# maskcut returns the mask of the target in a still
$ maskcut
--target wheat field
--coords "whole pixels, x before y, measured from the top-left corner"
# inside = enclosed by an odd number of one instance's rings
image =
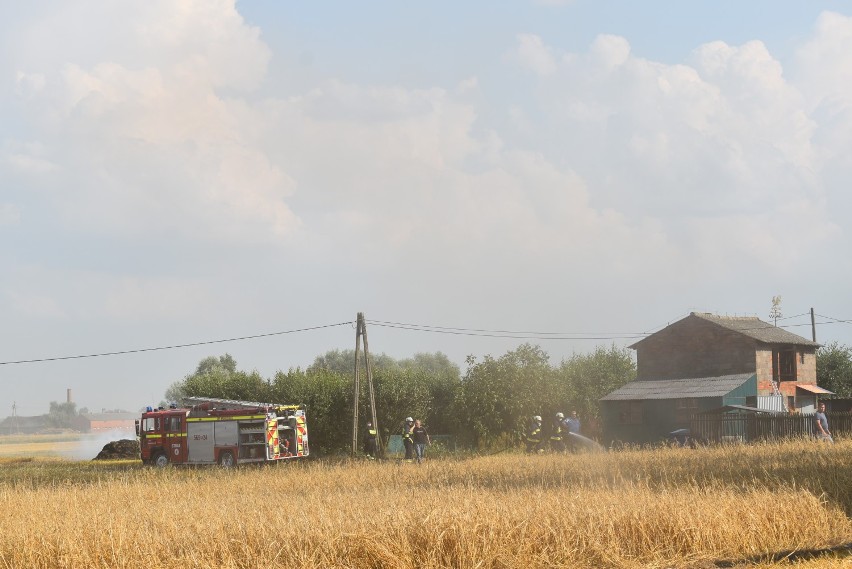
[[[763,446],[627,451],[591,455],[539,456],[505,453],[492,456],[431,460],[420,466],[395,462],[308,462],[229,470],[214,468],[142,468],[135,462],[100,463],[5,459],[0,464],[0,567],[30,568],[299,567],[438,568],[583,567],[716,567],[719,561],[731,566],[784,567],[790,562],[761,560],[761,556],[786,551],[824,548],[852,542],[852,442],[825,445],[806,441]],[[831,556],[798,563],[796,567],[850,567],[850,557]]]

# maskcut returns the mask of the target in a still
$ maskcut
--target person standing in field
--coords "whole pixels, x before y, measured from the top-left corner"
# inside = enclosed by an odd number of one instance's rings
[[[414,445],[417,463],[421,463],[425,455],[425,449],[427,445],[431,447],[431,441],[428,432],[419,419],[416,419],[414,423],[411,433]]]
[[[817,438],[823,441],[833,443],[833,439],[830,432],[827,417],[825,413],[826,409],[826,404],[821,402],[818,407],[818,411],[815,416],[815,423],[817,431]]]
[[[565,420],[565,424],[569,433],[580,434],[581,423],[576,411],[572,411],[570,416]]]
[[[541,448],[541,439],[542,433],[541,429],[542,425],[542,420],[540,416],[536,415],[532,419],[531,425],[525,434],[526,450],[527,453],[533,453],[539,451]]]
[[[405,462],[412,462],[414,455],[414,444],[412,440],[412,430],[414,427],[414,422],[411,417],[407,417],[404,422],[402,436],[405,452]]]
[[[564,414],[560,412],[556,414],[556,415],[552,425],[550,440],[551,450],[554,452],[565,452],[564,437],[564,426],[563,428]]]
[[[572,411],[570,416],[565,419],[564,424],[567,430],[566,437],[568,446],[572,452],[576,452],[577,450],[576,438],[569,436],[572,434],[580,435],[580,421],[576,411]]]
[[[367,423],[367,430],[365,438],[364,449],[366,455],[368,459],[375,459],[377,452],[377,439],[378,433],[371,421]]]

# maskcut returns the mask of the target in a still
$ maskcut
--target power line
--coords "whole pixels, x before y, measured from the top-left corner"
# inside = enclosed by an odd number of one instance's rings
[[[34,359],[0,362],[0,365],[8,365],[54,361],[79,359],[139,353],[166,350],[247,340],[316,330],[347,325],[352,325],[351,321],[346,322],[268,333],[223,339],[196,342],[156,347],[136,349],[80,355],[40,358]]]
[[[823,315],[815,314],[815,316],[817,316],[831,320],[831,322],[825,322],[824,324],[852,323],[852,319],[839,319],[832,317]]]
[[[566,332],[522,331],[441,326],[377,320],[367,320],[371,325],[386,328],[460,336],[517,339],[552,340],[602,340],[641,339],[651,335],[651,332],[602,332],[598,333],[582,332]],[[267,333],[213,340],[163,346],[106,352],[8,361],[0,362],[0,366],[101,357],[167,350],[248,340],[297,333],[342,326],[353,326],[353,320],[338,323]],[[816,324],[852,323],[852,319],[838,319],[823,315],[815,315],[830,320],[830,322],[817,322]],[[776,326],[780,328],[791,328],[811,325],[807,323]],[[739,332],[764,329],[764,327],[738,329]],[[802,314],[785,318],[796,318],[807,314]]]
[[[808,316],[811,314],[809,312],[805,313],[804,313],[793,316],[780,317],[777,319],[778,321],[790,319],[797,318],[804,316]]]
[[[371,325],[379,327],[462,336],[484,337],[518,339],[559,340],[600,340],[633,339],[646,337],[647,333],[629,333],[605,335],[590,335],[588,333],[552,332],[539,332],[461,328],[452,327],[414,324],[368,320]]]
[[[650,336],[653,332],[601,332],[597,333],[585,332],[557,332],[527,331],[469,328],[443,326],[376,320],[367,320],[371,325],[381,327],[413,331],[464,336],[501,338],[518,339],[553,340],[604,340],[639,339]],[[737,328],[736,332],[745,332],[763,330],[772,325],[766,325],[750,328]],[[779,328],[793,328],[811,325],[809,323],[773,326]],[[809,315],[809,313],[787,317],[794,318]],[[836,323],[834,322],[817,322],[816,325]],[[824,318],[830,317],[820,316]]]

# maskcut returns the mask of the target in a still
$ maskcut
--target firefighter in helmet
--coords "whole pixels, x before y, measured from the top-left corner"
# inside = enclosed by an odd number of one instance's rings
[[[376,458],[377,450],[377,443],[378,433],[371,421],[367,421],[367,429],[364,441],[364,451],[368,459],[372,460]]]
[[[412,438],[412,431],[414,427],[414,421],[412,417],[407,417],[404,422],[402,436],[405,452],[405,462],[412,462],[414,457],[414,444]]]
[[[533,417],[528,430],[525,434],[526,450],[527,453],[533,453],[541,450],[542,434],[542,420],[540,416],[537,415]]]
[[[564,415],[562,412],[558,412],[555,416],[552,426],[550,440],[551,450],[555,452],[564,452],[565,450],[564,438],[565,434],[564,425]]]

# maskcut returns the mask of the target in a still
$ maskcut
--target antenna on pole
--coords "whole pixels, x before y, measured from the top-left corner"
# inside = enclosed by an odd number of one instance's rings
[[[354,379],[352,443],[351,455],[356,457],[358,446],[359,416],[360,384],[360,349],[362,336],[364,345],[364,363],[369,393],[372,424],[377,433],[379,432],[376,413],[375,394],[372,373],[372,367],[370,358],[364,313],[357,313]],[[381,437],[378,436],[378,452],[382,453]]]
[[[772,297],[772,306],[770,311],[769,318],[773,320],[773,324],[777,327],[777,320],[783,316],[781,309],[781,296],[777,295]]]

